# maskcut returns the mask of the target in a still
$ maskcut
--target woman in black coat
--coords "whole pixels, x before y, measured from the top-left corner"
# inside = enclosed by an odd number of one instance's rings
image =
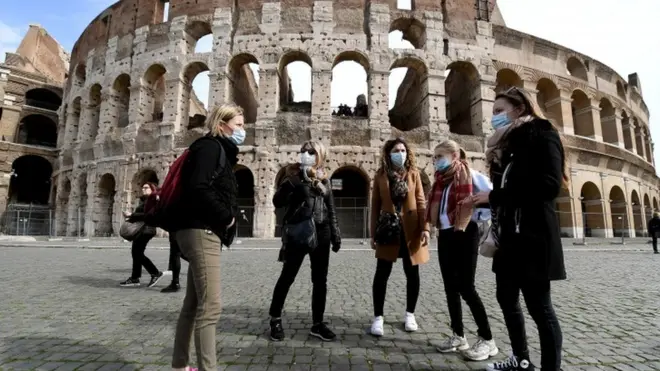
[[[523,316],[519,302],[519,293],[522,292],[530,315],[536,323],[539,333],[541,349],[541,368],[545,371],[559,371],[561,362],[562,334],[551,300],[550,281],[566,279],[563,253],[555,203],[561,189],[568,186],[564,151],[559,133],[548,120],[544,119],[524,92],[515,87],[497,95],[494,105],[492,123],[495,132],[489,140],[486,155],[494,187],[493,191],[480,193],[465,201],[476,204],[489,203],[493,212],[493,227],[499,243],[493,259],[493,270],[496,275],[496,295],[504,316],[514,354],[507,360],[488,365],[488,370],[502,371],[535,370],[530,361]]]

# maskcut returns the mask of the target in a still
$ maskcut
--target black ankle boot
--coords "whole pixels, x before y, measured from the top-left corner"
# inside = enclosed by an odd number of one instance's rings
[[[178,283],[174,282],[173,281],[170,285],[162,289],[161,292],[166,293],[170,293],[177,292],[180,290],[180,286]]]

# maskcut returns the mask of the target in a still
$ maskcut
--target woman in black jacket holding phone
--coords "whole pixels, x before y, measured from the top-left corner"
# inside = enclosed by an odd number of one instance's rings
[[[564,149],[558,132],[549,121],[544,118],[526,94],[520,89],[513,87],[497,95],[494,105],[492,123],[495,132],[488,142],[486,154],[494,187],[493,191],[476,194],[465,201],[476,204],[489,203],[493,212],[493,225],[499,244],[493,258],[493,270],[496,275],[496,295],[505,319],[514,355],[507,360],[487,365],[487,369],[493,371],[504,371],[535,370],[530,361],[523,316],[518,297],[522,291],[528,311],[538,328],[541,348],[541,367],[543,371],[559,371],[561,363],[562,333],[551,301],[551,281],[566,279],[566,273],[555,203],[562,187],[568,187],[568,181]]]

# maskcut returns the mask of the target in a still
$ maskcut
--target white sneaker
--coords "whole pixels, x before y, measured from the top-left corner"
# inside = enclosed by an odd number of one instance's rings
[[[470,348],[462,354],[469,360],[474,361],[483,361],[498,354],[499,352],[494,340],[485,340],[479,337],[479,340],[473,344]]]
[[[448,338],[437,347],[437,350],[442,353],[447,353],[452,352],[463,351],[469,349],[469,344],[465,337],[466,336],[461,337],[454,334]]]
[[[408,332],[414,332],[418,330],[418,325],[416,321],[415,316],[413,313],[406,312],[404,319],[405,329]]]
[[[379,317],[375,317],[372,323],[370,331],[372,335],[377,336],[383,336],[384,332],[384,320],[383,316],[377,316]]]

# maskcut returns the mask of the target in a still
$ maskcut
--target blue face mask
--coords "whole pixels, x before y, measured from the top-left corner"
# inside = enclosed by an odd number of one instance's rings
[[[502,127],[509,125],[511,121],[509,117],[507,112],[503,112],[496,115],[493,115],[491,121],[492,127],[496,130]]]
[[[233,132],[230,138],[230,140],[236,144],[236,145],[240,145],[244,142],[246,135],[246,133],[244,129],[240,128],[236,128]]]
[[[444,172],[451,164],[450,160],[447,160],[449,159],[443,157],[435,161],[434,167],[437,172]]]
[[[404,166],[407,156],[408,155],[404,152],[396,152],[390,154],[390,158],[393,165],[394,166],[398,168],[402,168]]]

